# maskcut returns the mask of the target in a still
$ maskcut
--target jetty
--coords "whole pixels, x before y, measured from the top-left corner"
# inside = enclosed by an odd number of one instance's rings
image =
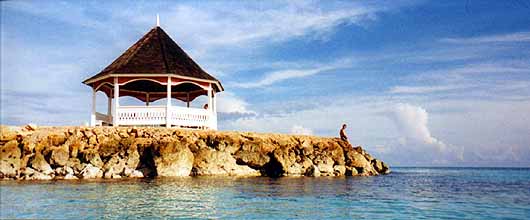
[[[0,179],[32,180],[122,178],[172,177],[195,176],[268,176],[272,177],[293,176],[370,176],[390,173],[390,169],[385,163],[373,157],[361,147],[352,147],[349,143],[337,138],[296,135],[204,130],[190,130],[174,128],[134,127],[40,127],[33,126],[18,127],[0,126]]]

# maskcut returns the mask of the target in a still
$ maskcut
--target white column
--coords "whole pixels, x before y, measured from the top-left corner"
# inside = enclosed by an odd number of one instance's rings
[[[111,95],[110,93],[108,97],[107,114],[109,116],[111,116],[112,112],[112,91],[111,89]]]
[[[216,102],[217,98],[215,93],[211,93],[213,94],[213,109],[212,109],[214,113],[215,115],[217,111],[216,105]]]
[[[208,120],[208,127],[211,129],[213,129],[214,125],[213,126],[214,121],[213,110],[212,111],[213,107],[212,88],[211,84],[209,84],[208,91],[208,110],[210,114],[210,116]]]
[[[95,88],[93,88],[92,93],[92,107],[91,111],[90,126],[95,127],[96,125],[96,92]]]
[[[215,93],[211,93],[213,94],[213,117],[212,128],[213,130],[217,130],[217,110],[216,103],[217,98]]]
[[[171,123],[170,119],[171,111],[171,77],[168,77],[167,82],[167,95],[166,112],[166,127],[171,127]]]
[[[212,89],[211,84],[209,84],[208,91],[208,109],[210,112],[214,112],[212,111],[213,107],[212,94]]]
[[[119,126],[118,114],[119,108],[119,90],[118,77],[115,77],[114,80],[114,105],[112,118],[113,120],[113,126]]]

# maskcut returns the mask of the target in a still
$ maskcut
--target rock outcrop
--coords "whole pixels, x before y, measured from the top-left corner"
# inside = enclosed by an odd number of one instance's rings
[[[264,134],[244,132],[198,131],[162,128],[110,127],[45,127],[27,126],[23,128],[0,126],[0,178],[7,179],[36,180],[114,178],[173,177],[211,175],[240,176],[269,176],[273,177],[288,176],[366,176],[390,173],[389,167],[383,162],[374,158],[360,147],[353,147],[348,143],[336,138],[331,138],[296,135]]]

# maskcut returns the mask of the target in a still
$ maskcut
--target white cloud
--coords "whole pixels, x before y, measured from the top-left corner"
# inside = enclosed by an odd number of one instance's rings
[[[460,98],[479,97],[499,99],[522,99],[529,98],[530,84],[528,77],[530,73],[530,67],[527,63],[521,62],[515,62],[497,61],[495,62],[481,62],[471,63],[461,66],[435,69],[413,74],[408,74],[400,79],[405,85],[396,85],[389,88],[386,92],[396,95],[419,95],[443,97]]]
[[[251,115],[257,114],[253,111],[248,109],[248,103],[233,93],[225,91],[221,93],[218,93],[217,102],[217,111],[221,113],[227,113],[248,114],[253,114]]]
[[[223,45],[240,46],[265,40],[270,43],[307,35],[321,36],[334,30],[336,26],[346,23],[359,24],[374,17],[376,12],[384,10],[384,8],[369,7],[359,3],[350,3],[341,7],[337,6],[333,7],[333,3],[328,5],[329,7],[318,7],[317,2],[308,2],[302,4],[279,2],[269,2],[269,4],[245,4],[229,5],[231,10],[227,11],[225,5],[212,4],[199,6],[193,5],[180,5],[162,14],[168,20],[164,20],[168,27],[176,27],[174,31],[181,36],[191,39],[198,43],[211,46],[216,45]]]
[[[352,59],[348,57],[349,58],[344,58],[332,63],[314,65],[310,68],[288,69],[284,69],[271,72],[266,74],[262,79],[255,82],[239,83],[233,84],[233,86],[241,88],[255,88],[267,86],[271,85],[275,83],[291,79],[308,77],[314,75],[323,73],[327,71],[331,71],[352,66]]]
[[[56,4],[51,4],[48,2],[43,2],[40,4],[35,2],[25,1],[15,1],[11,2],[6,2],[2,3],[2,7],[14,9],[22,12],[63,22],[67,24],[76,25],[87,27],[98,28],[102,28],[105,26],[105,22],[102,22],[87,16],[87,11],[75,4],[72,4],[72,2],[56,2]]]
[[[266,75],[264,78],[256,82],[240,83],[234,84],[234,86],[242,88],[253,88],[266,86],[289,79],[296,78],[300,78],[309,76],[317,74],[323,71],[323,69],[301,69],[299,70],[285,70],[275,71]]]
[[[449,72],[460,74],[476,74],[497,73],[507,74],[512,73],[529,73],[528,65],[523,66],[510,64],[498,63],[476,63],[474,64],[469,64],[463,67],[453,69]]]
[[[312,97],[310,102],[314,105],[307,106],[307,100],[299,100],[290,102],[282,101],[273,101],[262,104],[268,106],[268,111],[260,111],[256,116],[243,118],[224,122],[220,125],[223,129],[248,131],[289,133],[293,133],[293,126],[301,125],[305,128],[310,128],[313,134],[323,136],[333,136],[337,137],[341,126],[344,123],[348,124],[347,132],[352,143],[358,145],[367,145],[378,144],[373,139],[392,137],[397,137],[388,118],[380,115],[380,112],[388,111],[386,101],[380,97],[367,97],[336,96],[332,97]],[[256,108],[263,109],[258,106]]]
[[[293,125],[291,129],[291,134],[308,135],[312,135],[313,133],[314,132],[310,129],[299,125]]]
[[[520,32],[516,33],[499,34],[495,35],[483,36],[464,38],[446,38],[439,40],[442,42],[460,44],[486,43],[502,43],[525,42],[530,42],[530,32]]]
[[[271,110],[257,115],[223,122],[220,127],[226,130],[234,130],[266,132],[293,133],[293,126],[302,125],[306,128],[311,128],[314,135],[337,137],[342,122],[348,124],[348,135],[352,145],[361,145],[375,156],[394,165],[416,165],[420,166],[431,165],[460,165],[467,166],[475,164],[494,166],[509,164],[529,166],[530,150],[529,128],[530,118],[526,112],[530,111],[530,101],[475,100],[471,99],[453,100],[433,100],[428,97],[402,97],[334,95],[321,97],[312,97],[312,107],[293,108],[296,104],[286,102],[281,100],[264,103]],[[414,104],[398,104],[400,103],[416,103]],[[263,109],[256,105],[256,109]],[[426,107],[432,111],[427,112]],[[517,153],[509,153],[508,150]]]
[[[399,93],[406,94],[404,93],[411,94],[420,94],[429,93],[440,92],[444,92],[452,90],[465,88],[468,86],[459,86],[446,85],[442,86],[396,86],[392,87],[389,91],[389,93],[397,94]]]
[[[397,104],[394,110],[394,119],[399,132],[402,134],[404,144],[422,144],[428,146],[432,146],[440,152],[445,151],[447,147],[445,143],[433,137],[427,125],[428,121],[428,115],[426,110],[420,107],[407,104]]]

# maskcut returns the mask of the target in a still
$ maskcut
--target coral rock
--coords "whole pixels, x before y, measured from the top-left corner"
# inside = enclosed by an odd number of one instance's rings
[[[0,147],[0,178],[6,178],[4,177],[15,178],[18,174],[20,167],[21,155],[21,151],[16,140],[11,140],[4,145]]]
[[[193,165],[194,156],[188,147],[178,142],[172,141],[174,142],[169,142],[161,143],[155,147],[155,152],[154,161],[156,165],[156,171],[158,176],[169,177],[189,176],[191,172]]]
[[[100,168],[96,167],[91,164],[88,164],[80,173],[81,177],[84,179],[89,179],[100,178],[103,176],[103,172]]]

